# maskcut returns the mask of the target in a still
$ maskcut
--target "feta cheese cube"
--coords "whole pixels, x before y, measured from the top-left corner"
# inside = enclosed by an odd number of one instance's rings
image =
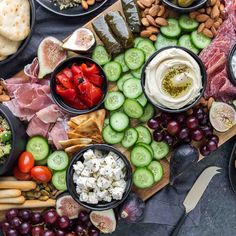
[[[80,188],[78,187],[80,186],[76,186],[76,191],[79,195],[80,194],[82,193],[82,189]]]
[[[92,159],[88,161],[87,160],[86,165],[87,169],[91,172],[97,172],[99,170],[100,166],[100,161],[97,159]]]
[[[94,153],[97,158],[103,158],[104,155],[103,155],[102,151],[98,150],[95,150]]]
[[[88,197],[88,203],[93,204],[97,204],[98,203],[98,199],[95,193],[93,192],[89,192]]]
[[[96,157],[93,151],[93,150],[90,149],[88,150],[83,154],[84,160],[84,162],[87,162],[89,160],[97,158]]]
[[[81,177],[81,176],[77,179],[76,183],[79,188],[83,190],[84,189],[86,188],[87,177]]]
[[[96,186],[96,179],[92,177],[88,177],[90,178],[87,178],[86,183],[86,187],[89,188],[95,188]]]
[[[79,177],[79,175],[75,172],[74,171],[73,177],[73,181],[75,184],[77,180]]]
[[[111,185],[111,181],[101,176],[97,179],[97,186],[101,189],[106,189],[110,187]]]
[[[116,200],[121,200],[124,192],[124,189],[123,189],[119,187],[116,187],[111,189],[112,198]]]
[[[87,192],[82,192],[80,195],[80,201],[84,202],[88,202],[89,197]]]
[[[107,195],[102,199],[107,202],[111,202],[112,200],[112,199],[111,195]]]
[[[125,189],[126,187],[126,181],[124,179],[120,179],[120,180],[113,182],[112,185],[114,187],[119,187]]]
[[[103,200],[108,194],[109,194],[107,190],[102,190],[104,191],[100,191],[96,192],[97,195],[99,199]]]
[[[119,159],[119,156],[113,152],[111,150],[108,154],[108,156],[112,156],[115,161]]]
[[[101,175],[108,178],[112,178],[113,174],[113,172],[112,168],[108,166],[103,166],[105,167],[100,168],[99,173]]]
[[[91,173],[91,172],[86,166],[81,173],[81,176],[88,177],[90,177]]]
[[[124,162],[120,157],[117,161],[116,159],[117,167],[118,165],[121,169],[125,167],[125,163]]]
[[[125,177],[125,174],[120,167],[116,167],[113,171],[113,179],[118,181],[119,180]]]
[[[112,167],[110,168],[115,168],[117,165],[116,161],[114,160],[113,156],[107,155],[109,156],[106,156],[104,160],[107,166]]]
[[[73,168],[75,172],[76,172],[79,176],[82,171],[83,171],[84,167],[83,163],[80,161],[77,162],[77,163],[73,165]]]

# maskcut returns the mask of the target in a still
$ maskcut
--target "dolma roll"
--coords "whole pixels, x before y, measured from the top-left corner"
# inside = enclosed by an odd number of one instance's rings
[[[137,7],[136,0],[121,0],[122,4],[123,11],[127,22],[130,28],[133,33],[139,33],[141,30],[141,23],[138,6]]]
[[[102,15],[93,21],[92,25],[93,25],[94,30],[99,38],[103,43],[105,47],[110,55],[115,55],[119,54],[122,50],[122,48],[121,44],[117,41],[107,23],[105,19],[105,16]]]
[[[111,29],[113,33],[117,39],[125,49],[132,47],[134,42],[133,35],[128,25],[123,17],[119,11],[113,11],[107,14],[106,13],[105,19]]]

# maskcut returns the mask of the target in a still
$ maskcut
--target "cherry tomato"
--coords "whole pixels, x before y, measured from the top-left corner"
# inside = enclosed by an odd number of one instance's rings
[[[20,156],[18,160],[18,169],[23,173],[29,173],[30,171],[34,166],[34,159],[33,155],[29,152],[23,152]]]
[[[30,174],[31,172],[31,176],[35,181],[39,182],[46,183],[50,181],[52,177],[52,174],[48,167],[42,166],[36,166],[32,168]]]
[[[31,175],[28,173],[22,173],[16,166],[13,171],[14,177],[19,180],[24,181],[31,180]]]

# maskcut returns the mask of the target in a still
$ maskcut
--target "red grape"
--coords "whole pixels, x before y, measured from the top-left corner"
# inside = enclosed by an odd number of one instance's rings
[[[178,135],[178,138],[182,140],[188,138],[189,136],[189,129],[188,128],[184,128],[182,129],[181,129]]]
[[[205,112],[204,111],[202,108],[198,108],[194,110],[194,114],[195,116],[198,120],[202,120],[204,117]]]
[[[186,123],[187,128],[192,129],[196,129],[197,128],[199,124],[197,118],[193,116],[189,116],[188,118],[187,116]]]
[[[214,135],[209,139],[215,142],[217,145],[219,142],[219,137],[216,135]]]
[[[179,114],[177,114],[175,118],[180,124],[184,123],[184,122],[186,118],[185,114],[181,113]]]
[[[57,222],[58,227],[61,229],[65,229],[69,227],[70,223],[70,221],[68,217],[66,216],[60,216],[62,217],[58,217]]]
[[[208,156],[210,153],[210,151],[208,150],[206,145],[204,145],[200,147],[200,153],[204,156]]]
[[[18,210],[16,209],[9,209],[11,210],[7,211],[5,216],[8,222],[10,223],[10,221],[18,215]]]
[[[27,222],[23,222],[19,227],[19,231],[21,235],[25,235],[30,233],[32,228],[32,226]]]
[[[46,224],[53,224],[57,221],[58,215],[56,211],[54,210],[50,210],[46,211],[43,215],[43,219]]]
[[[22,224],[22,222],[19,217],[16,217],[12,219],[10,223],[13,228],[16,229]]]
[[[64,231],[60,230],[56,230],[56,236],[65,236],[66,234]]]
[[[203,132],[205,137],[209,137],[213,135],[213,131],[212,127],[205,125],[206,126],[202,126],[201,129]]]
[[[157,130],[156,129],[153,133],[153,139],[158,142],[162,141],[163,140],[163,136],[161,132]]]
[[[100,230],[93,226],[91,226],[88,230],[88,235],[91,236],[100,236]]]
[[[40,213],[38,212],[33,212],[31,218],[31,222],[33,225],[38,224],[42,222],[42,218]]]
[[[9,229],[8,231],[7,229],[6,236],[18,236],[19,235],[17,231],[18,230],[13,229]]]
[[[56,236],[55,232],[51,230],[44,230],[42,234],[42,236]]]
[[[32,228],[31,232],[32,236],[41,236],[44,230],[43,226],[36,226]]]
[[[201,141],[203,139],[204,135],[202,130],[198,129],[197,129],[193,131],[192,130],[191,136],[194,141]]]
[[[89,220],[89,213],[86,211],[80,211],[79,216],[78,214],[78,218],[81,222],[85,222]]]
[[[29,221],[31,217],[31,211],[30,211],[26,209],[23,209],[19,211],[18,216],[20,218],[24,221]]]
[[[218,147],[217,143],[211,140],[209,140],[206,144],[208,150],[211,152],[215,151]]]
[[[200,124],[202,125],[206,125],[208,122],[209,121],[208,116],[206,113],[203,118],[203,119],[200,120]]]
[[[157,116],[156,118],[152,118],[147,122],[149,123],[147,123],[149,128],[154,129],[156,129],[160,127],[160,120]]]
[[[167,134],[165,134],[163,140],[170,146],[174,145],[173,144],[173,140],[174,141],[173,137]]]
[[[162,122],[165,124],[166,124],[172,119],[170,114],[163,112],[160,117]]]
[[[87,230],[87,229],[86,225],[80,223],[76,225],[74,230],[77,234],[81,235],[79,234],[85,234]]]
[[[168,133],[172,135],[176,135],[180,130],[180,126],[178,122],[174,120],[170,121],[169,121],[167,125],[167,129]]]
[[[5,232],[10,228],[10,226],[9,222],[2,222],[1,225],[1,229],[4,233]]]

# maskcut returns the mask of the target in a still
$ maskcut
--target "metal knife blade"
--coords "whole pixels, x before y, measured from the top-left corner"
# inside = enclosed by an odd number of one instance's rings
[[[218,170],[222,169],[220,168],[215,166],[211,166],[211,167],[206,168],[200,175],[197,179],[192,187],[186,196],[184,201],[183,203],[184,207],[185,205],[186,213],[188,213],[194,209],[201,198],[203,194],[211,180],[216,174],[220,173]]]

